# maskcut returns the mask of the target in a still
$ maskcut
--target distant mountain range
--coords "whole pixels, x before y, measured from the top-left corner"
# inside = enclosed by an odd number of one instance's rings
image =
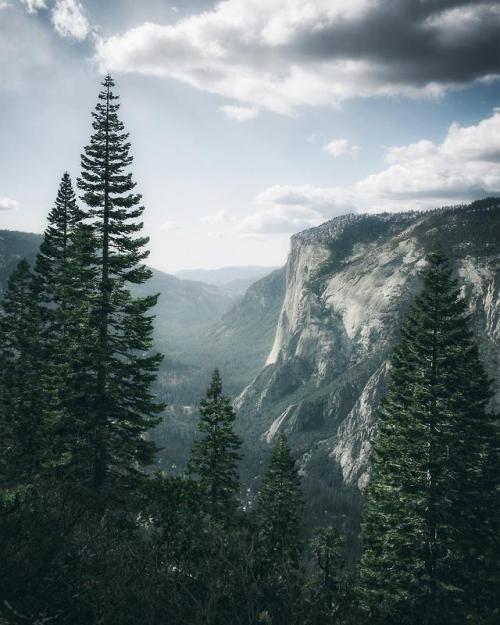
[[[274,271],[279,267],[251,266],[231,266],[208,270],[202,269],[182,270],[175,273],[176,277],[186,280],[191,280],[198,281],[218,286],[227,293],[235,295],[243,295],[250,285]]]
[[[285,431],[298,457],[309,507],[311,525],[334,521],[355,536],[362,491],[368,480],[370,444],[376,427],[374,409],[383,390],[388,368],[388,358],[397,339],[401,321],[420,284],[419,273],[427,253],[439,242],[444,246],[473,316],[473,327],[486,368],[493,381],[495,396],[492,407],[500,412],[500,199],[490,198],[464,206],[425,212],[341,216],[293,237],[287,266],[274,271],[264,267],[224,268],[215,271],[179,272],[176,277],[156,270],[151,281],[137,290],[142,293],[161,292],[155,323],[155,348],[166,355],[155,390],[168,405],[165,419],[154,434],[162,449],[158,465],[175,472],[183,469],[194,435],[199,401],[203,396],[214,366],[221,370],[226,391],[236,398],[238,427],[246,442],[242,476],[245,486],[253,489],[276,433]],[[24,233],[0,231],[0,289],[20,256],[34,257],[41,237]],[[228,291],[227,285],[240,280],[254,281],[242,297]]]
[[[160,461],[163,466],[183,465],[186,452],[192,440],[197,413],[197,405],[204,392],[213,368],[217,366],[222,370],[226,390],[234,396],[240,393],[264,363],[272,344],[284,294],[285,277],[283,268],[259,281],[259,277],[271,273],[273,268],[257,267],[229,267],[211,271],[179,272],[190,279],[185,279],[154,269],[152,278],[145,284],[133,289],[137,295],[161,293],[155,311],[155,349],[165,355],[156,388],[157,392],[168,405],[166,421],[157,434],[165,448]],[[0,235],[0,292],[5,289],[8,278],[22,257],[33,263],[42,239],[41,235],[7,230],[1,230]],[[211,283],[195,280],[197,276],[206,277]]]

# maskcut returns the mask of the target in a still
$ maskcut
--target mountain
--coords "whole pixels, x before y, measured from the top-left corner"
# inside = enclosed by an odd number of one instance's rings
[[[272,272],[251,285],[239,300],[222,287],[183,279],[154,270],[152,281],[136,290],[141,293],[161,292],[155,314],[155,348],[166,355],[155,390],[168,404],[165,418],[153,435],[162,448],[158,465],[175,472],[183,469],[193,437],[198,416],[197,407],[209,381],[211,371],[217,366],[221,371],[226,392],[237,397],[238,427],[245,441],[242,475],[244,486],[254,491],[276,432],[285,431],[300,462],[310,526],[333,522],[351,535],[351,546],[356,547],[357,522],[364,488],[369,477],[370,444],[376,428],[374,410],[387,379],[388,358],[398,338],[401,321],[420,285],[419,273],[427,253],[441,243],[449,257],[473,316],[473,327],[487,371],[494,382],[495,397],[491,408],[500,412],[500,199],[485,199],[467,206],[439,209],[434,211],[342,216],[294,236],[286,267]],[[39,235],[0,230],[0,288],[21,256],[34,257],[40,241]]]
[[[285,292],[285,271],[283,267],[254,283],[247,291],[220,319],[197,327],[191,326],[182,334],[159,337],[155,346],[166,355],[158,385],[158,394],[167,404],[167,416],[155,433],[155,438],[162,450],[159,463],[162,467],[176,471],[183,469],[195,432],[198,415],[198,406],[207,386],[214,368],[218,366],[223,378],[225,392],[236,397],[264,365],[273,343]],[[161,314],[157,314],[156,328],[163,327],[165,322]]]
[[[234,266],[210,270],[199,269],[178,271],[175,275],[182,279],[199,281],[218,286],[226,292],[236,297],[244,294],[249,287],[259,279],[278,269],[278,267],[248,266]]]
[[[172,275],[153,269],[152,278],[146,283],[133,290],[139,295],[158,293],[160,294],[157,305],[153,311],[156,317],[155,326],[155,339],[160,342],[174,338],[179,339],[191,334],[196,330],[216,321],[225,313],[234,302],[234,297],[214,285],[188,280],[180,279]]]
[[[212,284],[180,279],[172,275],[153,269],[153,275],[146,285],[142,285],[134,290],[139,294],[161,293],[155,312],[157,318],[156,333],[158,340],[193,332],[197,328],[218,321],[234,302],[234,295],[218,288]],[[43,236],[39,234],[5,230],[0,230],[0,292],[4,290],[8,279],[18,262],[23,258],[33,263]]]
[[[286,290],[272,348],[262,369],[240,395],[236,402],[240,429],[246,441],[244,475],[249,486],[256,479],[271,443],[278,432],[285,432],[300,459],[303,482],[311,512],[311,523],[320,523],[332,518],[355,533],[362,492],[368,480],[370,444],[375,430],[374,408],[384,387],[388,369],[388,357],[397,340],[402,318],[420,287],[419,273],[426,255],[440,243],[450,258],[457,278],[473,315],[473,326],[486,369],[493,380],[496,394],[491,408],[500,410],[500,199],[486,199],[464,207],[446,208],[429,212],[368,215],[346,215],[294,236],[286,269]]]
[[[22,258],[26,258],[31,262],[35,257],[41,242],[41,235],[38,234],[7,230],[0,230],[0,293],[4,290],[6,286],[8,278],[18,263]]]

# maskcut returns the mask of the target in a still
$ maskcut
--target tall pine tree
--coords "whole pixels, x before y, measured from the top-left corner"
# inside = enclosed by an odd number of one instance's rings
[[[26,260],[22,260],[9,279],[0,309],[0,485],[3,501],[7,502],[13,497],[18,497],[22,491],[39,481],[47,467],[46,463],[50,458],[50,421],[53,404],[45,379],[46,355],[43,327],[43,316],[40,301],[39,284]]]
[[[273,449],[268,467],[262,478],[262,484],[255,502],[255,515],[257,526],[257,538],[256,571],[261,594],[261,620],[268,618],[273,625],[290,625],[301,622],[301,602],[302,580],[300,561],[302,552],[301,528],[302,524],[303,502],[298,472],[285,436],[279,435]]]
[[[238,504],[239,479],[237,469],[237,463],[240,458],[239,450],[241,446],[241,441],[239,437],[233,430],[235,415],[230,398],[224,395],[222,391],[222,381],[219,371],[215,369],[206,396],[202,401],[200,407],[201,417],[197,427],[204,437],[194,442],[188,466],[188,473],[198,479],[200,489],[207,505],[207,511],[213,520],[228,523],[234,521]]]
[[[66,171],[61,180],[55,203],[48,216],[48,223],[36,260],[35,267],[43,309],[45,342],[47,351],[46,377],[55,394],[59,415],[57,426],[54,430],[53,450],[59,457],[60,466],[74,467],[79,448],[83,447],[85,425],[82,411],[90,398],[91,386],[85,382],[82,372],[84,362],[88,373],[89,366],[93,368],[96,338],[92,331],[89,314],[97,276],[97,257],[92,228],[82,222],[84,214],[78,207],[70,176]],[[76,494],[77,490],[74,480],[69,487]],[[90,457],[89,444],[82,456]]]
[[[498,607],[498,595],[494,598],[494,573],[491,569],[491,560],[498,561],[498,540],[492,515],[499,492],[498,470],[491,472],[491,459],[498,441],[498,434],[493,417],[486,411],[491,392],[470,329],[466,306],[442,252],[430,254],[423,276],[423,289],[415,301],[402,327],[401,340],[391,359],[391,380],[379,410],[378,434],[372,451],[373,476],[366,496],[362,529],[361,591],[372,623],[390,625],[437,625],[445,621],[448,625],[489,622]]]
[[[106,75],[93,116],[93,133],[81,159],[82,172],[78,184],[86,208],[85,217],[90,219],[98,248],[100,273],[97,288],[94,319],[97,336],[95,389],[88,412],[91,422],[89,426],[93,433],[92,475],[95,489],[100,492],[107,484],[116,495],[125,494],[141,474],[140,467],[154,460],[155,444],[144,437],[144,433],[155,424],[162,407],[153,397],[150,389],[162,356],[149,353],[152,343],[153,318],[149,311],[156,304],[157,296],[133,297],[129,289],[131,285],[143,284],[152,274],[143,263],[149,252],[143,249],[149,238],[138,236],[143,226],[139,219],[145,209],[140,205],[141,196],[134,192],[135,184],[128,169],[132,162],[128,137],[118,116],[118,96],[113,94],[114,81]]]

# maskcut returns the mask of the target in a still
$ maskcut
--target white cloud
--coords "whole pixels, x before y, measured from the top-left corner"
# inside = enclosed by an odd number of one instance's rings
[[[440,143],[424,140],[402,146],[386,148],[386,168],[361,180],[350,187],[324,187],[283,185],[270,187],[262,192],[257,198],[260,208],[246,217],[238,226],[241,231],[249,233],[275,233],[294,232],[321,223],[334,216],[360,210],[369,212],[435,208],[443,205],[467,202],[490,195],[500,195],[500,108],[488,118],[468,127],[463,127],[455,123],[450,126],[444,140]]]
[[[355,193],[379,205],[390,207],[392,203],[401,206],[402,199],[407,202],[408,207],[431,207],[446,202],[466,201],[490,194],[500,193],[500,110],[495,110],[492,116],[472,126],[462,127],[455,123],[450,126],[443,142],[439,144],[424,140],[406,146],[389,148],[385,157],[389,166],[383,171],[370,176],[355,185]]]
[[[210,238],[223,238],[229,236],[230,233],[229,233],[225,231],[210,231],[205,234]]]
[[[309,185],[297,186],[277,185],[267,189],[260,194],[257,199],[262,208],[246,217],[239,226],[239,230],[243,232],[260,233],[288,233],[318,225],[326,220],[338,215],[355,210],[352,200],[350,191],[342,188],[320,188]]]
[[[259,110],[254,107],[247,107],[228,105],[220,106],[220,110],[228,117],[239,122],[243,122],[251,120],[256,118],[259,114]]]
[[[349,140],[341,138],[343,139],[333,139],[327,144],[323,147],[323,151],[335,157],[339,157],[344,155],[355,156],[360,152],[360,146],[352,144]]]
[[[90,34],[90,25],[83,8],[78,0],[58,0],[53,8],[51,18],[55,29],[61,37],[83,41]]]
[[[329,217],[339,214],[344,211],[353,209],[352,194],[350,190],[340,187],[331,187],[324,188],[307,185],[298,186],[276,185],[260,193],[257,200],[260,204],[288,206],[303,206],[313,211],[320,216]]]
[[[6,0],[0,0],[0,10],[6,9],[6,8],[10,7],[10,3]]]
[[[17,209],[18,205],[17,201],[11,198],[5,197],[0,197],[0,211],[7,211]]]
[[[268,234],[287,233],[293,233],[319,224],[324,220],[319,214],[312,210],[302,206],[283,206],[280,205],[270,208],[257,211],[247,216],[241,223],[239,229],[240,233],[251,233],[255,234],[264,233]]]
[[[175,230],[177,229],[177,225],[176,222],[169,220],[162,224],[161,229],[165,231],[170,231]]]
[[[411,11],[408,0],[314,0],[225,0],[200,13],[178,18],[174,24],[164,25],[145,22],[123,33],[101,39],[97,42],[96,57],[101,69],[117,72],[134,72],[176,79],[201,90],[229,98],[249,110],[264,109],[287,115],[295,115],[300,107],[334,105],[347,98],[378,96],[436,97],[445,92],[487,77],[494,78],[500,76],[500,13],[493,3],[474,0],[448,0],[446,12],[438,2],[419,2],[419,10]],[[385,29],[388,23],[398,23],[397,33],[391,33],[391,45],[387,47]]]
[[[42,9],[46,9],[47,8],[45,0],[21,0],[21,3],[25,6],[28,13],[35,13],[40,10]]]
[[[230,224],[235,222],[235,218],[229,214],[226,210],[221,210],[215,213],[207,215],[201,218],[200,220],[202,224],[213,225]]]

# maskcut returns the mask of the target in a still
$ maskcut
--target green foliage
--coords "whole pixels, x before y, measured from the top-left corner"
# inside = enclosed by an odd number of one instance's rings
[[[151,276],[151,271],[141,263],[149,253],[143,249],[149,239],[138,236],[143,224],[137,221],[145,210],[140,204],[141,196],[133,192],[135,186],[131,173],[126,171],[132,162],[128,137],[118,116],[119,105],[112,89],[114,85],[111,76],[106,76],[93,116],[93,134],[81,157],[82,173],[78,183],[86,208],[85,217],[90,219],[99,252],[100,270],[96,301],[92,303],[94,307],[94,320],[97,336],[95,390],[89,407],[94,435],[92,475],[94,487],[98,490],[108,486],[108,496],[124,496],[140,477],[140,467],[153,461],[155,450],[155,444],[142,435],[158,421],[156,417],[162,410],[162,405],[155,400],[150,389],[162,356],[148,353],[152,345],[153,317],[148,313],[156,302],[158,296],[132,297],[129,284],[141,284]]]
[[[8,506],[12,499],[22,496],[22,491],[38,481],[51,462],[50,453],[51,449],[50,438],[54,406],[47,377],[45,373],[46,347],[44,340],[44,318],[39,295],[39,283],[24,259],[18,265],[8,282],[8,287],[0,307],[0,439],[3,447],[0,456],[0,499]]]
[[[361,576],[362,596],[373,623],[396,624],[441,623],[445,613],[447,623],[486,622],[498,607],[498,593],[494,599],[491,564],[498,542],[493,514],[498,504],[498,474],[491,471],[493,455],[497,458],[498,431],[487,407],[491,392],[470,330],[466,307],[442,253],[430,254],[423,278],[423,290],[416,299],[403,325],[400,342],[391,359],[391,382],[380,407],[378,433],[373,452],[373,477],[368,489],[363,516]]]
[[[222,394],[222,381],[219,372],[216,368],[205,398],[201,403],[200,408],[201,417],[198,426],[199,431],[203,434],[203,438],[194,442],[188,466],[188,474],[198,479],[201,494],[205,501],[209,517],[213,520],[225,523],[233,518],[238,505],[239,480],[237,470],[237,463],[240,458],[239,449],[241,445],[241,440],[233,431],[235,415],[230,398]]]
[[[352,575],[346,567],[344,557],[344,541],[333,526],[318,528],[314,530],[310,545],[312,556],[312,573],[308,581],[306,591],[306,623],[313,625],[343,625],[354,622],[354,580]]]
[[[242,439],[234,432],[235,412],[216,369],[200,409],[199,438],[193,443],[187,476],[171,477],[143,470],[155,457],[150,431],[162,407],[152,392],[161,357],[151,353],[154,296],[143,289],[151,273],[143,264],[147,239],[140,236],[142,207],[128,168],[132,162],[111,79],[106,77],[94,115],[93,134],[82,158],[83,210],[78,207],[68,173],[64,174],[33,272],[23,260],[10,277],[0,314],[0,624],[55,623],[78,625],[257,625],[345,625],[359,622],[349,551],[355,530],[347,515],[360,501],[325,460],[327,445],[308,457],[305,490],[314,524],[325,518],[329,525],[314,531],[308,555],[304,555],[302,481],[284,434],[277,437],[258,495],[241,507],[238,469]],[[441,254],[433,254],[424,277],[424,288],[403,326],[401,343],[392,359],[392,380],[380,410],[380,431],[374,450],[374,473],[364,512],[360,594],[362,605],[372,625],[435,625],[439,623],[493,625],[499,619],[500,438],[494,418],[485,411],[491,394],[470,333],[465,306]],[[224,318],[207,345],[201,372],[217,344],[255,341],[241,370],[231,372],[233,386],[256,364],[276,322],[282,297],[283,275],[279,272],[248,293],[244,302],[260,310],[261,316],[237,306]],[[354,373],[340,375],[319,393],[313,384],[303,384],[304,363],[292,363],[280,372],[280,381],[295,405],[293,416],[306,449],[309,429],[322,426],[321,401],[334,390],[340,418],[353,407],[355,380],[367,375],[366,364]],[[331,262],[339,265],[363,237],[354,219],[347,237]],[[365,239],[383,239],[388,233],[385,223],[369,220]],[[281,413],[288,401],[278,394],[265,405]],[[276,371],[267,370],[260,381],[265,385]],[[231,355],[225,363],[228,367],[242,357]],[[321,497],[325,484],[335,497]],[[262,424],[275,415],[261,414]]]
[[[147,545],[137,520],[141,489],[148,480],[142,466],[153,459],[155,447],[145,436],[146,430],[156,423],[161,407],[150,391],[161,356],[150,354],[153,317],[148,313],[157,296],[132,298],[127,285],[140,284],[150,276],[141,262],[148,253],[140,251],[147,239],[133,237],[143,227],[137,220],[143,209],[136,206],[140,197],[131,193],[131,176],[123,171],[132,162],[108,77],[94,116],[94,134],[82,160],[83,174],[80,183],[88,209],[82,212],[77,206],[69,175],[64,174],[36,262],[35,275],[24,260],[11,277],[0,311],[0,499],[0,558],[8,573],[0,582],[0,618],[8,622],[44,622],[55,619],[70,623],[138,623],[145,591],[140,580],[147,578]]]
[[[273,449],[268,467],[262,479],[261,487],[255,502],[255,516],[257,528],[257,540],[256,567],[261,599],[261,613],[268,615],[274,625],[300,623],[300,613],[302,578],[301,561],[302,547],[301,530],[303,506],[299,475],[289,447],[284,435],[279,435]]]
[[[62,178],[55,203],[48,216],[48,225],[45,231],[35,265],[35,271],[39,277],[42,300],[49,305],[60,305],[65,299],[64,294],[61,290],[61,276],[68,263],[68,250],[72,233],[76,225],[81,221],[83,214],[78,208],[70,177],[66,171]]]

